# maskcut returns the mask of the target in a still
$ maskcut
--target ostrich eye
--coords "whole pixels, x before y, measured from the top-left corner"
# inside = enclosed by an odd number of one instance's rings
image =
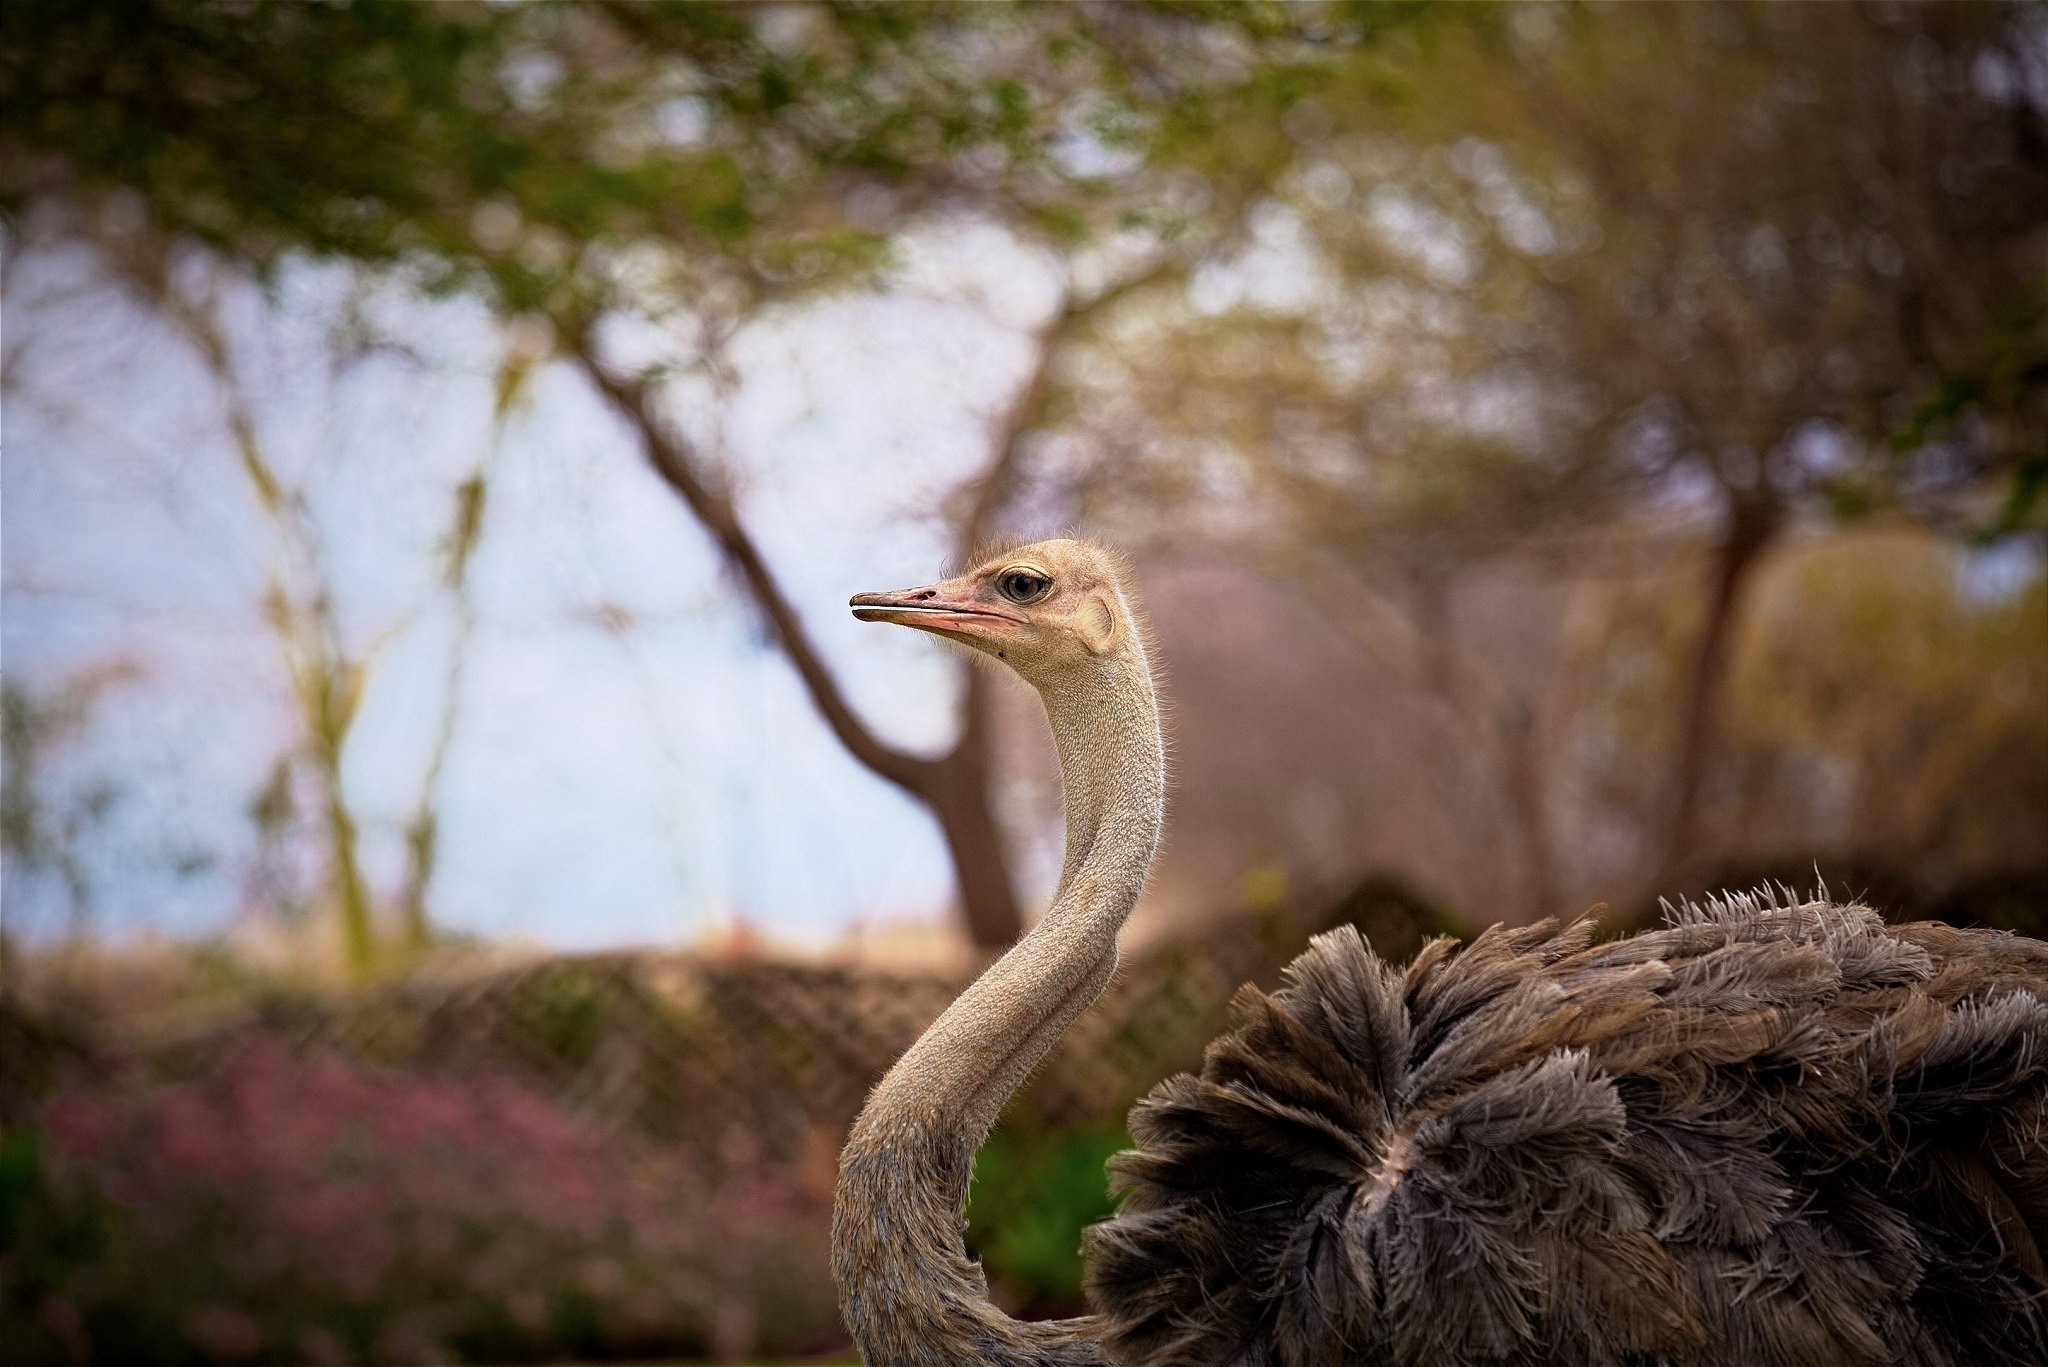
[[[1052,581],[1047,577],[1033,571],[1021,569],[1011,569],[1003,572],[996,581],[997,590],[1005,598],[1017,604],[1029,604],[1043,597],[1050,588]]]

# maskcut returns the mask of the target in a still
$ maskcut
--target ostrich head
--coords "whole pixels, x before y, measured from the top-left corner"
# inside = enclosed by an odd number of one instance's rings
[[[911,626],[970,647],[1005,663],[1044,693],[1110,672],[1134,655],[1142,658],[1133,611],[1121,587],[1123,569],[1110,552],[1076,539],[1041,541],[991,557],[969,572],[920,589],[854,595],[850,602],[857,619]]]

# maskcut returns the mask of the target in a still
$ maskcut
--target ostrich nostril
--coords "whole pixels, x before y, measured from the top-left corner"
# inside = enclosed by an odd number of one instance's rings
[[[910,601],[922,601],[930,599],[935,596],[935,591],[930,589],[924,589],[909,595]]]

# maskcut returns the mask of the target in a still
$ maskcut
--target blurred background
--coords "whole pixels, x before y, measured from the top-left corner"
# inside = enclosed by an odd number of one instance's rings
[[[1033,697],[918,635],[852,623],[848,594],[931,581],[993,540],[1078,532],[1126,551],[1161,647],[1175,743],[1168,841],[1111,995],[1013,1109],[978,1165],[969,1229],[1002,1301],[1026,1315],[1074,1309],[1079,1228],[1109,1210],[1101,1169],[1131,1099],[1198,1056],[1240,981],[1271,983],[1311,932],[1352,920],[1396,960],[1426,937],[1595,909],[1615,933],[1655,920],[1659,900],[1763,883],[1863,897],[1892,917],[2048,929],[2048,12],[2036,5],[730,4],[10,0],[0,52],[0,404],[4,404],[4,775],[0,790],[0,1320],[10,1362],[847,1361],[823,1258],[835,1150],[868,1085],[963,982],[1042,908],[1060,865],[1058,777]]]

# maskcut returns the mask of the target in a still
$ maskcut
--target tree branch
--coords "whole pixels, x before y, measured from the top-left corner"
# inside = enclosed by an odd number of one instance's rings
[[[1143,289],[1171,278],[1185,278],[1190,267],[1177,257],[1163,257],[1143,269],[1083,299],[1070,294],[1061,307],[1036,335],[1036,360],[1015,395],[991,425],[989,442],[994,453],[983,475],[972,485],[972,496],[957,522],[956,556],[963,565],[990,539],[994,523],[1015,488],[1022,459],[1022,440],[1042,419],[1053,391],[1053,364],[1069,343],[1110,308]]]
[[[570,351],[593,384],[607,396],[641,435],[647,459],[658,475],[679,495],[714,541],[770,624],[823,718],[841,743],[863,766],[916,796],[928,798],[934,762],[897,749],[880,740],[854,712],[729,499],[709,482],[682,438],[656,416],[647,383],[617,375],[597,358],[587,331],[574,331],[568,336]]]
[[[1665,885],[1689,854],[1698,825],[1701,791],[1718,738],[1725,678],[1738,636],[1746,591],[1755,571],[1783,526],[1784,510],[1768,492],[1746,494],[1728,490],[1729,506],[1724,530],[1712,548],[1708,565],[1706,616],[1689,665],[1678,721],[1678,734],[1665,829],[1653,886]]]

